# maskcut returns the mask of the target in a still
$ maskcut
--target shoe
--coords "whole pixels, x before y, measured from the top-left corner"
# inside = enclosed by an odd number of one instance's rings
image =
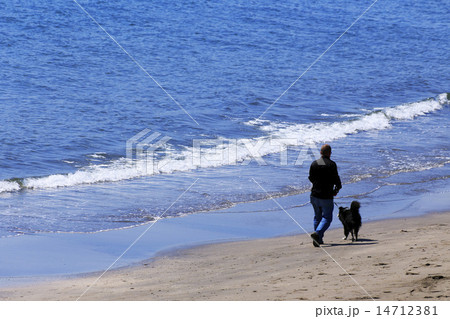
[[[313,246],[316,247],[320,247],[320,244],[323,244],[323,241],[320,239],[319,234],[318,234],[315,232],[310,235],[310,236],[313,240]]]

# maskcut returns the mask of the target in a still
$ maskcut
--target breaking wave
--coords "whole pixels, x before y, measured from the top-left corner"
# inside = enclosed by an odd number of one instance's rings
[[[122,158],[105,165],[91,165],[68,174],[58,174],[42,177],[33,177],[21,179],[12,179],[0,181],[0,193],[18,191],[24,189],[42,189],[74,186],[104,182],[114,182],[158,174],[164,174],[201,168],[210,168],[236,164],[253,160],[260,161],[263,156],[284,151],[291,146],[309,146],[344,138],[349,135],[372,130],[383,130],[392,126],[394,121],[411,120],[419,116],[439,110],[449,104],[449,93],[443,93],[434,98],[412,103],[408,103],[393,107],[379,108],[369,113],[360,115],[350,119],[330,123],[322,122],[309,124],[275,123],[265,120],[252,120],[244,124],[254,126],[267,134],[256,138],[229,139],[225,138],[220,138],[212,140],[199,140],[191,146],[178,151],[171,149],[166,150],[166,154],[155,159],[143,158],[132,160]]]

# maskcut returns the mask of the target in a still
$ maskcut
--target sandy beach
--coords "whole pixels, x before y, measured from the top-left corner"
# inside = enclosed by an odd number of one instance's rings
[[[450,234],[449,229],[450,213],[438,213],[415,218],[395,219],[365,223],[360,233],[360,242],[342,241],[342,229],[333,229],[326,232],[325,244],[319,248],[314,248],[309,237],[304,235],[238,242],[214,244],[173,252],[131,267],[109,271],[95,283],[101,273],[95,273],[54,281],[19,287],[0,288],[0,300],[94,300],[373,300],[450,300]]]

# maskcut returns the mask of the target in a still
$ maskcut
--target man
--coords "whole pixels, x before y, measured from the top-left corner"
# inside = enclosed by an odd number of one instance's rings
[[[334,207],[333,196],[336,196],[339,191],[342,187],[340,177],[339,177],[336,163],[330,159],[331,153],[331,149],[330,145],[326,144],[321,147],[321,158],[313,162],[310,167],[309,175],[309,179],[313,185],[312,187],[310,200],[314,210],[314,231],[311,235],[314,247],[319,247],[323,242],[323,237],[325,232],[332,222],[332,215]]]

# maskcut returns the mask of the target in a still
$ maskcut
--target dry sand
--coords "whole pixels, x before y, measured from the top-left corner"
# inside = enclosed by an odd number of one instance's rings
[[[80,277],[20,287],[0,289],[0,300],[76,300],[90,287],[79,300],[372,300],[450,300],[450,212],[414,218],[386,220],[364,224],[360,233],[361,241],[354,243],[342,240],[342,229],[327,231],[323,248],[314,248],[310,239],[307,235],[229,243],[213,244],[180,251],[171,255],[150,260],[136,266],[109,271],[93,285],[99,274],[91,274]]]

